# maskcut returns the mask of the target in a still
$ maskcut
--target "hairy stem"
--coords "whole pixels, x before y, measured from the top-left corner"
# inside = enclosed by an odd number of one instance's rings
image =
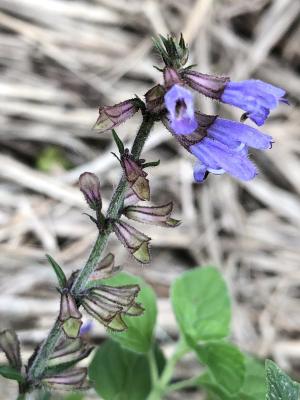
[[[55,348],[58,341],[62,334],[62,327],[60,321],[57,320],[51,330],[47,337],[40,347],[29,369],[28,374],[29,379],[36,382],[42,375],[46,367],[48,360]],[[112,232],[111,227],[109,227],[101,232],[100,232],[86,264],[79,273],[72,287],[72,291],[75,296],[83,290],[84,290],[88,281],[89,277],[94,270],[98,263],[106,246],[109,236]],[[154,119],[149,114],[145,113],[143,116],[143,120],[135,138],[132,148],[132,153],[135,158],[138,159],[140,155],[154,123]],[[119,216],[123,206],[124,197],[126,190],[127,184],[124,176],[122,176],[118,185],[113,195],[107,212],[106,217],[111,219]]]

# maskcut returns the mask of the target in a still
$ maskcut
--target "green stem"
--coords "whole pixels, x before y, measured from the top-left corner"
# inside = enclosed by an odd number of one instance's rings
[[[59,339],[62,333],[62,328],[61,323],[57,320],[51,330],[47,337],[40,347],[29,369],[28,376],[30,380],[35,381],[41,377],[47,365],[49,358],[54,350]],[[72,291],[75,295],[84,290],[88,281],[89,277],[97,265],[106,246],[109,236],[112,231],[110,226],[107,229],[100,232],[86,264],[79,273],[73,285]],[[143,116],[143,120],[135,138],[132,148],[132,153],[135,158],[138,159],[145,143],[154,124],[154,119],[146,113]],[[127,183],[123,175],[112,197],[106,216],[106,218],[118,218],[123,206],[124,196],[126,191]]]
[[[166,391],[167,393],[184,389],[192,387],[197,386],[197,382],[199,379],[199,377],[192,377],[192,378],[180,381],[175,383],[168,386],[167,385]]]
[[[177,344],[174,352],[167,362],[160,378],[156,381],[156,385],[152,389],[152,390],[148,396],[147,400],[160,400],[164,394],[168,391],[168,384],[172,377],[174,370],[177,363],[189,350],[188,346],[186,344],[182,339]]]
[[[157,365],[155,357],[154,350],[153,346],[152,345],[147,355],[148,357],[149,364],[150,368],[151,379],[152,387],[156,386],[159,377]]]

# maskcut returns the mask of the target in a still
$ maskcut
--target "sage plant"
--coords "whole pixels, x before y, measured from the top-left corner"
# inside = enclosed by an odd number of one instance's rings
[[[233,83],[228,77],[208,75],[193,70],[194,66],[187,66],[189,52],[182,35],[178,42],[171,36],[165,38],[161,36],[153,42],[164,64],[159,69],[162,74],[162,82],[149,89],[143,99],[135,97],[114,105],[101,107],[94,128],[98,133],[112,134],[117,150],[116,156],[120,164],[121,177],[106,212],[102,209],[101,186],[99,178],[94,173],[86,172],[79,177],[79,187],[90,209],[89,217],[98,231],[98,237],[85,266],[67,278],[61,266],[49,255],[48,259],[58,279],[58,291],[60,298],[60,309],[56,320],[46,339],[40,344],[24,367],[22,363],[18,338],[12,330],[6,330],[0,334],[0,347],[6,355],[9,365],[0,370],[1,374],[19,382],[19,399],[25,398],[26,394],[40,388],[77,390],[88,388],[87,369],[76,367],[76,363],[89,355],[93,348],[85,344],[81,334],[82,312],[87,313],[111,332],[125,332],[131,318],[138,318],[150,310],[138,301],[140,285],[136,283],[114,286],[106,283],[106,279],[118,274],[121,268],[116,264],[114,254],[104,252],[110,235],[114,234],[137,262],[143,264],[150,263],[150,239],[145,228],[138,229],[131,225],[130,220],[144,224],[159,225],[168,228],[175,228],[181,222],[172,217],[173,202],[155,205],[143,204],[151,199],[150,171],[159,162],[144,160],[140,155],[155,123],[162,123],[169,131],[177,142],[195,157],[194,176],[196,182],[202,182],[210,174],[220,175],[226,173],[245,181],[252,179],[258,174],[255,165],[249,158],[249,147],[264,150],[272,148],[273,138],[244,122],[249,118],[258,126],[263,125],[269,114],[280,102],[287,103],[284,90],[259,80],[247,80]],[[195,109],[194,92],[239,108],[243,111],[240,122],[225,119],[215,115],[206,115]],[[149,398],[157,399],[165,393],[175,361],[186,352],[186,345],[181,345],[159,380],[157,371],[152,367],[154,390]],[[126,147],[115,129],[137,113],[141,113],[142,121],[130,150]],[[180,326],[184,331],[186,322],[179,309],[176,315]],[[192,343],[194,328],[186,338],[186,342]],[[203,362],[208,362],[199,348]],[[223,347],[220,343],[217,348],[221,351]],[[181,290],[177,284],[175,292]]]

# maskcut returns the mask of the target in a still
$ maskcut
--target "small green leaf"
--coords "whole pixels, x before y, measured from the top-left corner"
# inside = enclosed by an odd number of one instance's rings
[[[89,376],[98,394],[105,400],[111,400],[115,399],[122,400],[139,400],[146,399],[151,389],[151,380],[149,364],[146,355],[142,354],[138,354],[121,347],[118,343],[112,340],[107,340],[104,344],[99,347],[89,367]],[[160,351],[156,351],[156,358],[160,372],[163,366],[161,364],[163,361]]]
[[[65,275],[62,269],[58,264],[50,255],[46,254],[46,256],[54,271],[57,277],[59,284],[60,288],[64,288],[66,286],[67,280]]]
[[[240,391],[245,379],[245,364],[244,355],[232,344],[221,341],[217,341],[215,342],[210,342],[202,345],[198,345],[195,350],[200,360],[203,364],[207,365],[209,369],[214,377],[216,382],[230,394],[235,394]]]
[[[267,393],[266,400],[299,400],[300,391],[299,388],[299,384],[294,381],[278,367],[275,363],[270,360],[266,360],[266,373]]]
[[[213,375],[209,371],[201,376],[198,381],[199,385],[206,388],[209,394],[209,400],[265,400],[266,395],[265,378],[264,368],[262,364],[251,357],[245,355],[245,363],[246,371],[244,383],[241,389],[238,394],[234,395],[230,395],[221,385],[217,383]]]
[[[113,128],[112,131],[113,138],[118,148],[120,155],[122,155],[123,154],[125,150],[124,145],[122,141],[115,130]]]
[[[109,333],[112,339],[119,342],[122,346],[139,353],[147,353],[152,345],[153,339],[153,331],[155,326],[157,313],[156,298],[155,294],[152,288],[148,285],[140,278],[124,273],[118,273],[120,274],[101,282],[114,286],[130,284],[138,284],[141,289],[136,301],[141,304],[145,311],[141,316],[124,316],[124,320],[128,328],[126,331],[118,333]]]
[[[188,343],[201,341],[221,339],[229,335],[230,329],[230,319],[231,315],[229,295],[225,282],[219,272],[214,267],[203,267],[201,268],[196,268],[183,274],[173,284],[171,290],[171,299],[174,312],[181,331]]]
[[[20,372],[9,366],[4,365],[0,365],[0,375],[8,379],[17,381],[21,383],[24,382],[24,378],[21,374]]]

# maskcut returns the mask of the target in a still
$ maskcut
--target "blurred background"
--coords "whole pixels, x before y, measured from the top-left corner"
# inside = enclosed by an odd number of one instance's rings
[[[271,357],[299,381],[300,377],[300,268],[300,157],[300,0],[63,0],[0,0],[0,329],[11,327],[17,330],[22,342],[24,360],[45,336],[57,314],[59,302],[55,286],[55,277],[45,258],[45,253],[49,253],[63,265],[67,273],[83,266],[96,237],[95,227],[83,213],[88,209],[78,189],[78,176],[85,171],[95,172],[100,177],[106,206],[121,171],[116,160],[110,153],[114,148],[110,134],[97,134],[91,129],[96,120],[99,105],[110,105],[136,95],[142,96],[155,83],[161,81],[160,73],[152,67],[160,62],[152,48],[151,37],[160,34],[183,32],[191,50],[191,61],[200,72],[230,75],[233,80],[259,78],[286,89],[291,105],[283,105],[274,111],[262,130],[276,138],[272,151],[251,153],[260,170],[260,176],[250,183],[241,183],[228,176],[210,176],[203,185],[193,184],[192,161],[185,149],[179,147],[161,124],[157,124],[143,154],[149,160],[161,159],[161,165],[151,170],[150,180],[154,202],[160,204],[172,200],[175,205],[175,216],[183,221],[179,228],[171,230],[144,228],[152,238],[152,265],[144,267],[136,264],[112,237],[110,248],[127,271],[140,275],[153,286],[159,297],[159,327],[157,335],[167,354],[177,333],[168,297],[169,284],[183,271],[198,265],[215,265],[221,270],[230,287],[233,299],[233,340],[244,350],[263,358]],[[206,113],[219,113],[229,118],[239,119],[241,112],[197,96],[199,108]],[[137,116],[117,129],[120,136],[130,144],[140,120]],[[196,363],[188,358],[177,370],[177,377],[192,376]],[[13,399],[13,386],[0,379],[0,399]],[[90,340],[94,343],[101,343],[105,336],[105,330],[95,323]],[[202,394],[196,393],[194,399],[200,399]]]

